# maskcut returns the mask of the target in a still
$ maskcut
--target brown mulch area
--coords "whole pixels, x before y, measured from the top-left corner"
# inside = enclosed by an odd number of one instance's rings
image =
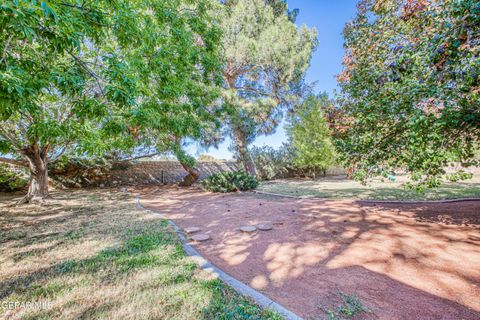
[[[293,199],[246,193],[224,195],[207,193],[198,190],[169,187],[138,189],[143,205],[157,210],[183,228],[196,226],[211,236],[212,240],[194,245],[206,258],[226,272],[263,293],[303,317],[325,317],[324,309],[333,309],[341,303],[339,293],[356,294],[370,311],[356,315],[355,319],[473,319],[480,319],[480,201],[427,204],[363,204],[348,200]],[[273,230],[244,234],[237,229],[243,226],[272,222]]]

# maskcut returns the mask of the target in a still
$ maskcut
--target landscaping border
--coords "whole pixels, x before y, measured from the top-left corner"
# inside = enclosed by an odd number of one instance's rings
[[[303,319],[283,306],[277,303],[261,293],[233,277],[220,269],[207,260],[192,246],[187,242],[187,238],[180,228],[172,221],[164,217],[161,212],[156,210],[147,208],[142,205],[140,196],[134,196],[135,198],[137,207],[139,208],[159,215],[166,220],[174,229],[180,238],[184,250],[188,256],[194,257],[199,266],[204,270],[219,277],[219,279],[226,283],[239,293],[252,299],[256,304],[265,309],[271,309],[288,320],[303,320]]]
[[[384,203],[413,204],[420,203],[418,204],[441,203],[463,202],[470,201],[480,201],[480,198],[453,198],[455,199],[432,200],[386,200],[364,199],[350,199],[350,200],[363,203]],[[253,193],[274,196],[287,198],[291,198],[303,200],[307,199],[328,200],[334,201],[343,200],[348,200],[346,199],[327,198],[323,198],[312,196],[299,196],[285,195],[267,192],[254,190]]]

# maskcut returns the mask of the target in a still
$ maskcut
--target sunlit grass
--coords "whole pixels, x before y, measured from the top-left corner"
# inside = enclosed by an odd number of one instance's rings
[[[37,319],[251,319],[279,319],[277,315],[263,310],[235,292],[210,274],[198,268],[193,259],[186,256],[176,234],[168,224],[157,215],[138,209],[129,195],[117,192],[78,191],[71,193],[56,193],[53,200],[44,206],[32,205],[9,207],[12,199],[2,198],[0,210],[0,302],[47,302],[46,307],[9,309],[3,303],[0,307],[0,318]]]
[[[412,190],[406,190],[402,185],[407,181],[406,177],[398,177],[396,181],[392,182],[387,179],[376,179],[370,182],[365,186],[358,182],[347,179],[343,176],[322,178],[316,180],[300,179],[289,179],[264,182],[256,189],[262,191],[285,195],[340,199],[365,199],[388,200],[432,200],[480,197],[480,175],[475,175],[472,179],[456,183],[450,182],[434,189],[429,189],[424,193],[418,193]]]
[[[354,317],[359,314],[364,313],[370,312],[363,304],[359,297],[354,294],[348,294],[341,292],[337,293],[343,302],[335,308],[331,308],[325,307],[321,305],[317,306],[326,314],[326,320],[343,320],[350,319]]]

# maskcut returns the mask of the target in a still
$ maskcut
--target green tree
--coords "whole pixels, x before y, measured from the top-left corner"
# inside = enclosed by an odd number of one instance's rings
[[[364,0],[359,3],[357,17],[346,25],[344,32],[345,42],[344,70],[338,79],[341,87],[341,93],[338,100],[344,112],[344,130],[339,130],[339,146],[348,165],[353,167],[358,178],[365,179],[372,175],[383,174],[402,167],[412,174],[412,179],[421,181],[420,185],[436,185],[445,173],[444,168],[453,161],[471,165],[475,148],[478,144],[480,135],[480,2],[468,0],[437,0],[433,1],[421,0]]]
[[[331,108],[333,104],[326,93],[315,96],[309,96],[303,103],[296,107],[294,113],[291,117],[290,124],[287,130],[289,134],[292,149],[294,150],[294,163],[298,168],[311,171],[314,178],[319,170],[325,175],[326,169],[335,163],[335,148],[332,141],[331,132],[326,118],[325,111]]]
[[[32,176],[25,201],[48,196],[48,164],[65,152],[82,156],[132,150],[137,146],[155,142],[156,138],[147,129],[158,135],[177,134],[184,127],[195,127],[205,105],[209,104],[217,97],[211,85],[219,73],[218,45],[220,33],[209,13],[216,1],[200,0],[195,2],[179,0],[155,1],[78,1],[68,0],[50,2],[6,0],[0,4],[0,53],[0,152],[5,156],[0,160],[28,166]]]
[[[263,0],[235,0],[225,2],[220,18],[223,35],[222,40],[224,49],[225,65],[223,72],[224,86],[222,101],[228,115],[226,121],[228,125],[228,132],[232,138],[234,149],[238,157],[242,162],[246,171],[251,175],[255,175],[255,168],[248,149],[249,144],[260,134],[269,134],[273,132],[281,120],[283,108],[291,102],[291,84],[300,80],[308,67],[312,52],[316,45],[316,30],[311,30],[304,26],[299,28],[289,19],[284,9],[277,11]]]

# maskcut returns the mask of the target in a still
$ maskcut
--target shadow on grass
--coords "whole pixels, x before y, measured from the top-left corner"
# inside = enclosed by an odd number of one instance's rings
[[[0,260],[12,266],[13,270],[0,269],[7,277],[0,278],[0,301],[53,301],[53,307],[39,310],[8,310],[0,308],[0,318],[7,312],[23,319],[91,318],[100,319],[125,318],[148,319],[154,318],[229,319],[276,319],[275,315],[263,310],[199,268],[193,260],[185,256],[178,236],[168,223],[157,216],[136,208],[129,195],[105,191],[81,191],[72,193],[54,193],[56,204],[43,207],[34,206],[16,207],[0,213],[0,221],[5,222],[0,237]]]
[[[349,180],[344,177],[337,177],[335,178],[324,178],[316,180],[281,180],[266,182],[259,187],[259,190],[269,192],[286,195],[314,197],[336,199],[361,199],[384,200],[439,200],[444,199],[475,198],[480,197],[480,183],[477,183],[478,177],[473,182],[457,183],[446,183],[435,189],[431,189],[427,190],[423,193],[405,189],[400,183],[382,182],[377,181],[370,185],[365,186],[361,185],[357,182]]]
[[[41,283],[45,280],[50,280],[69,273],[79,273],[94,274],[98,272],[114,268],[119,269],[122,273],[131,271],[140,268],[147,268],[172,263],[180,258],[184,255],[181,245],[179,241],[171,230],[166,230],[167,224],[164,220],[159,229],[147,230],[142,234],[138,235],[132,235],[121,247],[111,247],[103,250],[98,254],[91,258],[79,260],[71,259],[60,262],[47,268],[43,268],[31,273],[13,278],[8,280],[0,281],[0,300],[13,293],[26,294],[31,290],[36,290],[35,283]],[[14,259],[31,255],[35,252],[44,253],[52,249],[52,246],[47,248],[33,250],[23,254],[14,255]],[[168,253],[167,246],[174,246],[174,250],[165,255],[153,254],[154,250],[162,250]],[[131,230],[128,233],[132,234]]]

